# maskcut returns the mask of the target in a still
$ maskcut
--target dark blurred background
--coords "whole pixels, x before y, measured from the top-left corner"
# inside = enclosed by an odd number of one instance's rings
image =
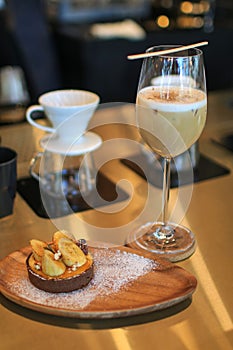
[[[150,46],[162,44],[187,44],[205,40],[209,41],[209,46],[203,47],[207,76],[207,85],[209,91],[233,88],[233,0],[182,1],[178,0],[133,0],[129,1],[91,0],[0,0],[0,68],[7,66],[20,66],[24,73],[30,97],[29,103],[35,102],[40,94],[53,89],[66,88],[88,89],[99,94],[102,102],[134,102],[141,64],[141,60],[133,61],[126,60],[129,53],[139,53],[145,51]],[[135,29],[131,32],[132,24]]]

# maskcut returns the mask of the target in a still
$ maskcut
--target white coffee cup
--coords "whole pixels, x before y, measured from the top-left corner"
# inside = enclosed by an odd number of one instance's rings
[[[29,107],[26,112],[27,121],[32,125],[47,132],[53,133],[57,132],[59,138],[60,138],[64,141],[77,139],[85,133],[89,122],[93,114],[99,103],[100,99],[98,95],[92,92],[83,90],[56,90],[44,94],[39,97],[39,105],[34,105]],[[43,125],[33,120],[32,115],[33,111],[43,111],[53,127]],[[71,119],[69,124],[69,118]]]

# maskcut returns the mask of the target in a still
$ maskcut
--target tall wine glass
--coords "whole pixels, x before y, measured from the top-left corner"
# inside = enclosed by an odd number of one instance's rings
[[[197,141],[205,125],[207,110],[207,102],[205,74],[202,51],[194,48],[170,54],[155,56],[151,56],[143,60],[139,81],[136,103],[137,124],[142,138],[144,141],[153,151],[164,159],[163,180],[162,209],[161,220],[146,224],[130,235],[128,239],[129,245],[162,255],[173,261],[181,260],[190,256],[195,251],[195,238],[193,233],[187,228],[178,224],[167,222],[167,211],[170,183],[170,164],[172,158],[181,154]],[[176,46],[156,46],[147,50],[147,52],[153,52],[165,50]]]

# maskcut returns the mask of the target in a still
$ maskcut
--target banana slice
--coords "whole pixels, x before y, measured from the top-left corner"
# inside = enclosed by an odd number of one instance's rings
[[[71,266],[75,265],[75,266],[79,267],[85,264],[87,259],[86,258],[85,254],[83,252],[73,241],[68,238],[60,238],[58,242],[58,248],[60,252],[62,255],[62,260],[65,264],[65,265],[70,267]]]
[[[67,234],[66,233],[61,231],[58,231],[54,233],[53,236],[53,243],[55,250],[56,250],[60,249],[58,247],[58,243],[61,238],[66,238],[72,240],[72,237],[71,237]]]
[[[44,252],[42,259],[42,269],[43,273],[51,277],[53,277],[58,276],[62,274],[66,271],[66,267],[64,263],[61,261],[54,260],[54,254],[49,250],[45,249]]]
[[[44,248],[48,247],[47,246],[47,243],[44,242],[39,240],[33,239],[29,241],[31,242],[30,243],[32,248],[33,255],[36,261],[41,261],[44,253]]]

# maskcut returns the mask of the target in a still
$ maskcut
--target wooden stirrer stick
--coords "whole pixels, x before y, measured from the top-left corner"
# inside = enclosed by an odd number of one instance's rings
[[[129,60],[133,60],[137,59],[151,57],[166,54],[174,53],[188,49],[195,48],[202,46],[208,45],[208,42],[206,41],[202,41],[204,42],[201,42],[184,46],[181,46],[165,50],[163,50],[155,52],[144,52],[146,53],[128,55],[127,57]]]

